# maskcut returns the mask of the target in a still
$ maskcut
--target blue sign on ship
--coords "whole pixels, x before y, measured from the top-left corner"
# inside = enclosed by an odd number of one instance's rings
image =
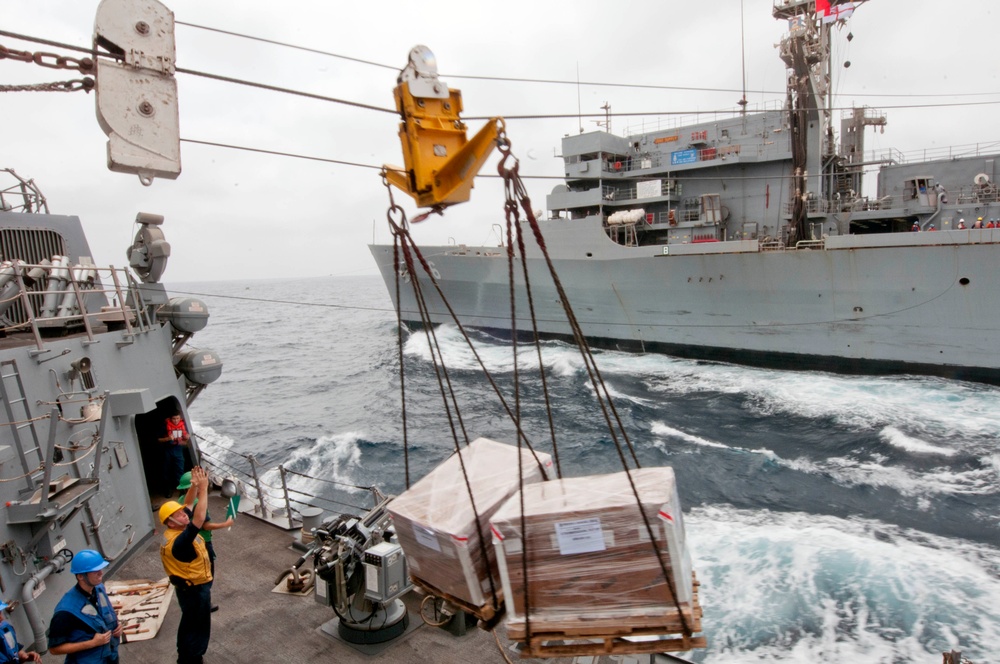
[[[695,163],[698,161],[697,156],[697,149],[688,149],[686,150],[676,151],[671,153],[671,165]]]

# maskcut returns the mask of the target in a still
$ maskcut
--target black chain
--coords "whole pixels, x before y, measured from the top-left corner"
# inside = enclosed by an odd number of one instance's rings
[[[45,83],[14,85],[0,84],[0,92],[40,91],[51,92],[70,92],[83,91],[88,93],[95,88],[95,83],[94,79],[90,77],[85,78],[65,81]]]
[[[94,74],[94,60],[88,57],[76,58],[49,52],[33,52],[16,50],[0,45],[0,59],[10,59],[29,63],[33,63],[46,68],[75,70],[85,74]]]
[[[74,70],[86,74],[94,74],[94,60],[88,57],[76,58],[49,52],[32,52],[13,49],[0,45],[0,60],[6,59],[29,63],[33,63],[46,68],[62,70]],[[0,92],[41,91],[70,92],[83,91],[88,93],[95,88],[95,80],[90,76],[80,79],[54,82],[31,84],[0,84]]]

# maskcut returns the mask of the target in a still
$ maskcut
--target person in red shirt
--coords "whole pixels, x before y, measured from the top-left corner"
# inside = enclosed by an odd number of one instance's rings
[[[165,435],[159,438],[160,442],[164,444],[164,453],[163,496],[169,498],[173,497],[175,488],[184,472],[186,463],[185,450],[189,443],[190,437],[181,414],[179,411],[167,418],[165,425]]]

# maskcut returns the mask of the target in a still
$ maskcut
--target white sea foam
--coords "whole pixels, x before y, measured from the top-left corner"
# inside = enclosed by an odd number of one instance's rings
[[[971,495],[987,495],[1000,492],[1000,456],[994,457],[981,468],[964,471],[954,471],[944,467],[922,472],[913,471],[904,467],[885,465],[882,458],[876,457],[865,461],[844,457],[834,457],[818,461],[804,457],[785,459],[767,448],[750,449],[729,445],[694,435],[660,422],[654,422],[649,429],[655,438],[654,445],[663,450],[669,446],[663,439],[678,440],[698,446],[730,450],[734,452],[760,454],[766,456],[779,465],[796,471],[813,475],[829,477],[842,486],[851,487],[861,486],[890,488],[905,496],[918,498],[940,494]],[[928,508],[930,504],[924,501],[918,504]]]
[[[895,447],[911,452],[919,454],[931,454],[947,456],[953,456],[957,453],[955,449],[934,445],[906,434],[894,427],[886,427],[879,434],[882,439]]]
[[[311,447],[300,447],[293,451],[289,458],[283,465],[298,474],[293,476],[296,486],[318,488],[326,481],[331,481],[339,484],[339,488],[351,491],[363,491],[354,487],[357,483],[352,477],[352,472],[361,461],[361,451],[357,442],[362,439],[362,434],[354,431],[319,437]],[[306,475],[313,479],[304,478],[299,475]]]
[[[604,351],[595,354],[601,373],[610,381],[617,375],[642,378],[652,393],[683,394],[715,392],[746,395],[745,408],[760,415],[793,415],[815,420],[829,418],[842,425],[863,430],[883,430],[886,441],[918,454],[955,454],[964,450],[978,453],[990,450],[994,440],[1000,438],[999,391],[996,387],[928,378],[853,376],[807,372],[776,371],[724,364],[698,363],[662,355]],[[543,362],[548,370],[562,377],[584,372],[578,349],[559,342],[546,342],[543,347]],[[438,326],[437,335],[447,365],[467,369],[479,368],[463,339],[454,325]],[[477,344],[478,352],[490,372],[509,372],[514,368],[509,344]],[[407,354],[431,360],[425,334],[413,334],[405,346]],[[537,359],[533,345],[520,345],[519,367],[537,370]]]
[[[205,445],[210,448],[219,448],[228,450],[232,448],[235,442],[233,438],[215,431],[212,427],[201,425],[197,421],[192,421],[191,430],[198,441],[199,447]]]
[[[990,495],[1000,491],[997,469],[990,467],[957,472],[943,467],[926,472],[918,472],[897,466],[888,466],[876,461],[861,461],[852,458],[834,457],[820,461],[805,458],[783,459],[775,457],[778,463],[792,469],[809,474],[828,476],[840,485],[849,487],[862,486],[891,488],[906,496],[914,497],[941,494]]]
[[[715,392],[746,395],[745,408],[762,415],[793,415],[815,420],[829,418],[843,425],[863,430],[893,428],[912,438],[954,442],[959,450],[979,451],[991,448],[993,440],[1000,437],[1000,419],[997,405],[1000,400],[1000,390],[994,387],[928,378],[845,376],[812,372],[805,373],[767,370],[721,364],[700,364],[659,356],[630,356],[619,353],[608,353],[619,357],[618,361],[607,364],[606,373],[614,374],[618,367],[632,375],[644,375],[649,390],[666,394],[681,394]],[[606,361],[603,355],[598,362],[604,370]],[[631,366],[627,366],[629,357],[633,357]]]
[[[286,471],[285,480],[290,491],[289,498],[293,501],[292,508],[296,510],[312,501],[313,497],[329,495],[331,486],[336,491],[357,494],[367,491],[357,486],[351,474],[361,460],[361,449],[357,446],[362,437],[360,433],[349,432],[330,436],[322,436],[312,446],[295,448],[282,463]],[[198,427],[196,423],[192,428],[198,431],[204,464],[215,481],[234,476],[241,485],[241,493],[257,501],[256,483],[247,471],[234,473],[234,469],[243,469],[247,463],[232,453],[233,439],[216,434],[210,427]],[[281,470],[276,466],[258,470],[265,503],[273,510],[285,507],[285,493],[282,487]],[[326,505],[323,498],[320,506]]]
[[[706,662],[822,662],[856,661],[875,662],[934,661],[945,650],[960,646],[973,661],[992,656],[1000,646],[1000,549],[906,530],[875,521],[808,514],[742,510],[726,506],[695,508],[686,518],[688,537],[700,586],[709,650],[694,659]]]
[[[661,422],[654,422],[649,429],[654,436],[677,439],[696,445],[707,447],[726,449],[745,453],[760,454],[774,459],[778,459],[774,452],[766,448],[750,449],[734,446],[727,445],[722,443],[697,436],[669,426]],[[661,448],[665,447],[662,441],[654,441],[654,444]]]

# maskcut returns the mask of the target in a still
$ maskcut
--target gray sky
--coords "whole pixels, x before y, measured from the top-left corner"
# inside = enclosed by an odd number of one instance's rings
[[[741,89],[740,1],[734,0],[599,2],[592,0],[487,3],[297,0],[282,3],[253,0],[167,0],[178,21],[280,41],[392,66],[377,67],[177,25],[177,65],[391,109],[395,78],[412,46],[425,43],[436,55],[443,80],[462,90],[466,116],[598,113],[606,101],[615,112],[701,112],[734,110],[739,92],[685,91],[468,80],[459,75],[593,81],[665,86]],[[366,246],[371,240],[390,241],[385,221],[387,195],[375,170],[182,143],[181,177],[142,187],[136,177],[105,169],[105,136],[95,120],[94,94],[4,93],[0,98],[4,126],[0,164],[38,181],[53,211],[82,217],[98,264],[124,265],[137,211],[162,214],[173,253],[165,281],[372,274],[376,269]],[[867,130],[868,150],[894,148],[906,153],[979,143],[988,152],[1000,149],[1000,95],[995,38],[999,11],[981,0],[873,0],[861,6],[838,35],[835,107],[862,104],[884,109],[890,122],[883,136]],[[402,163],[396,116],[178,74],[181,137],[367,164]],[[90,45],[97,0],[0,0],[0,25],[5,30],[83,46]],[[746,79],[750,106],[781,103],[785,72],[775,48],[786,26],[771,17],[772,0],[744,0]],[[416,226],[415,235],[422,243],[496,243],[491,224],[502,223],[502,191],[497,178],[479,178],[471,202]],[[508,132],[523,175],[560,175],[559,138],[580,131],[579,118],[508,121]],[[78,75],[0,59],[0,82],[19,83],[67,80]],[[676,117],[612,118],[612,131],[671,126]],[[540,210],[555,180],[527,180],[534,207]],[[0,36],[0,43],[13,49],[58,52],[62,50]],[[934,108],[914,108],[930,104],[977,104]],[[582,118],[584,129],[596,129],[593,119]],[[482,171],[495,173],[495,156]],[[469,119],[470,135],[483,124]]]

